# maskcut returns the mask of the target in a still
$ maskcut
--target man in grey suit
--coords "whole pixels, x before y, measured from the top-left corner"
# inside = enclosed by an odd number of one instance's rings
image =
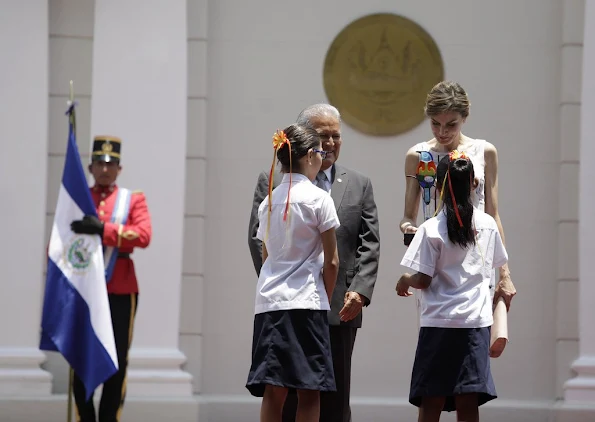
[[[321,393],[320,422],[351,422],[350,395],[351,361],[357,330],[362,324],[362,308],[370,303],[377,275],[379,259],[379,222],[370,179],[359,173],[336,164],[342,144],[340,114],[336,108],[327,104],[317,104],[306,108],[298,116],[297,123],[314,128],[320,135],[323,149],[328,152],[315,182],[319,187],[329,192],[334,202],[341,225],[336,232],[340,267],[328,317],[330,328],[331,345],[337,392]],[[262,264],[261,243],[256,237],[259,222],[257,213],[260,204],[268,194],[268,173],[263,171],[259,176],[255,191],[249,227],[249,245],[255,269],[259,275]],[[283,422],[295,421],[296,407],[296,394],[289,394],[284,408]],[[276,183],[282,179],[277,173],[274,178]]]

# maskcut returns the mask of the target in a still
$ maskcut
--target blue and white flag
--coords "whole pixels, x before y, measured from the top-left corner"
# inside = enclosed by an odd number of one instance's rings
[[[74,116],[74,103],[66,111],[70,118],[68,146],[65,163],[50,241],[42,320],[41,324],[42,332],[40,346],[40,350],[57,351],[63,355],[85,386],[88,399],[96,388],[119,370],[106,284],[101,237],[97,235],[81,235],[73,233],[70,226],[73,220],[80,220],[85,215],[97,215],[86,180],[75,139]]]

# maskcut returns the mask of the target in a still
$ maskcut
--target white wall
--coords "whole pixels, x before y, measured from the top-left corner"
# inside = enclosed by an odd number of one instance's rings
[[[511,341],[504,356],[492,362],[496,383],[501,399],[532,401],[555,399],[556,318],[555,307],[557,259],[557,182],[561,22],[561,3],[554,0],[502,1],[498,2],[436,1],[399,2],[375,0],[359,2],[305,0],[293,8],[276,1],[245,2],[222,0],[209,2],[209,74],[207,210],[203,328],[203,393],[247,396],[244,386],[250,363],[254,288],[256,279],[247,247],[247,224],[256,177],[270,162],[270,138],[275,129],[291,123],[303,107],[326,99],[322,84],[322,63],[332,39],[346,25],[360,16],[381,11],[399,13],[417,22],[436,39],[444,59],[447,78],[457,80],[467,89],[473,106],[464,132],[469,136],[489,139],[498,147],[500,160],[500,209],[511,259],[511,272],[520,294],[513,302],[511,317]],[[416,340],[414,302],[397,298],[393,286],[402,269],[396,264],[404,252],[398,222],[402,216],[404,179],[401,171],[406,150],[415,143],[432,137],[427,122],[403,136],[388,138],[369,138],[344,125],[341,163],[371,176],[379,209],[382,242],[380,270],[372,306],[364,312],[364,327],[358,334],[354,357],[352,391],[356,401],[360,398],[403,398],[407,395]]]

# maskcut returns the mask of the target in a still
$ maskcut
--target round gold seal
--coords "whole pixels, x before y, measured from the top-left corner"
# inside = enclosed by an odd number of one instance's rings
[[[427,94],[435,84],[443,80],[444,72],[442,59],[436,43],[424,29],[409,19],[393,14],[373,14],[361,18],[348,25],[337,35],[327,53],[324,66],[324,87],[330,103],[338,108],[345,123],[362,132],[373,135],[385,136],[403,133],[419,125],[424,119],[423,109]]]

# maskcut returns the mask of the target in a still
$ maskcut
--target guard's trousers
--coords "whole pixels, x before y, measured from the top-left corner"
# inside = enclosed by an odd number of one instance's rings
[[[97,420],[92,396],[87,402],[84,385],[78,376],[74,373],[73,389],[76,406],[76,421],[81,422],[119,422],[120,420],[126,393],[126,378],[128,359],[128,353],[132,340],[134,323],[138,300],[138,294],[120,295],[108,294],[119,368],[117,372],[103,384],[103,389],[99,407],[98,418]]]

